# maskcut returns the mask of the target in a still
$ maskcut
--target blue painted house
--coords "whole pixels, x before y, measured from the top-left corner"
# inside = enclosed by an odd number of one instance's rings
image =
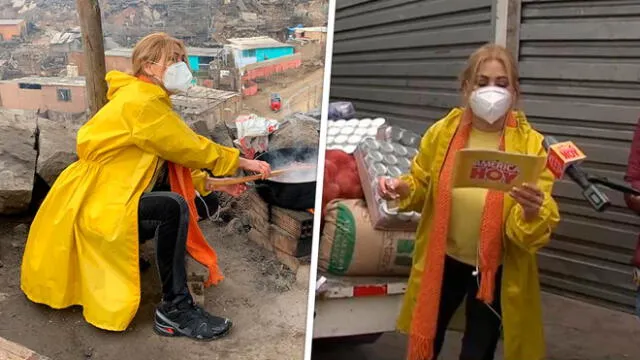
[[[241,38],[228,39],[229,45],[226,47],[233,52],[236,67],[241,68],[251,64],[272,60],[288,56],[294,55],[295,51],[293,45],[282,43],[269,37],[263,36],[264,37]]]
[[[205,72],[209,70],[209,64],[216,59],[221,55],[223,51],[223,47],[215,48],[210,48],[188,47],[187,50],[189,66],[195,72],[201,71],[205,71]]]

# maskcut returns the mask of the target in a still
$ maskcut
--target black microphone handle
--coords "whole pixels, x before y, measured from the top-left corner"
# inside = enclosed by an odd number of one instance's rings
[[[577,164],[571,164],[566,167],[565,174],[570,178],[579,186],[584,190],[593,184],[589,180],[587,174]]]
[[[595,211],[602,212],[610,206],[610,202],[607,196],[594,184],[590,184],[587,188],[583,190],[582,194],[583,196]]]

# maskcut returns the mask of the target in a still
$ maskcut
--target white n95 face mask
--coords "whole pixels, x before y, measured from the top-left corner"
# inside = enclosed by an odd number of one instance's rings
[[[193,76],[186,63],[184,62],[177,62],[168,67],[164,75],[163,84],[166,89],[171,92],[184,93],[192,86]]]
[[[507,112],[511,106],[512,97],[510,92],[505,88],[494,86],[486,86],[473,91],[469,100],[469,104],[474,114],[488,123],[493,124]]]

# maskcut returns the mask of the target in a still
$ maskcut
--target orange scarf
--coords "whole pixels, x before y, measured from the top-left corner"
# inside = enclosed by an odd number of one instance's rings
[[[171,189],[174,192],[181,195],[187,202],[190,214],[186,248],[189,254],[197,261],[208,268],[209,272],[209,277],[205,284],[207,286],[216,284],[223,280],[223,276],[220,271],[217,262],[217,254],[209,244],[199,228],[198,221],[199,217],[195,203],[195,191],[190,170],[178,164],[168,162],[168,172]]]
[[[451,142],[441,170],[435,201],[435,211],[427,249],[426,257],[416,304],[412,319],[408,350],[408,360],[431,360],[434,354],[434,342],[436,331],[441,294],[441,286],[444,269],[451,206],[452,181],[454,170],[456,153],[466,146],[472,128],[470,111],[465,111],[460,124]],[[486,198],[481,224],[479,244],[479,269],[481,277],[480,285],[477,295],[477,299],[489,304],[493,302],[495,283],[495,276],[499,266],[502,253],[502,228],[503,217],[502,213],[504,196],[502,192],[496,191],[489,191]],[[511,113],[507,118],[507,126],[515,127],[515,119]],[[504,134],[500,143],[500,150],[504,150]]]
[[[209,244],[199,228],[198,221],[199,217],[195,203],[195,190],[190,170],[178,164],[172,163],[167,161],[167,166],[171,191],[180,195],[185,199],[188,205],[190,214],[186,248],[192,258],[208,268],[209,272],[209,277],[204,285],[209,286],[217,284],[224,278],[217,264],[217,255],[215,251]],[[139,79],[148,83],[154,83],[148,76],[140,75]]]

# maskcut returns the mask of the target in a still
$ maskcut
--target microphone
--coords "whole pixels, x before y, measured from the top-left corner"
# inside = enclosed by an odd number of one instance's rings
[[[558,179],[562,179],[565,174],[582,189],[582,195],[596,211],[600,212],[605,210],[610,204],[608,197],[594,184],[590,181],[587,175],[584,171],[578,164],[587,158],[572,141],[560,142],[552,136],[544,136],[543,145],[548,152],[547,161],[547,167],[554,175]]]
[[[559,142],[553,137],[547,135],[544,139],[543,145],[548,152],[547,161],[547,167],[557,179],[562,179],[568,168],[573,164],[580,164],[586,157],[578,147],[572,141]],[[579,177],[579,185],[583,186],[588,180],[585,173],[585,177]]]

